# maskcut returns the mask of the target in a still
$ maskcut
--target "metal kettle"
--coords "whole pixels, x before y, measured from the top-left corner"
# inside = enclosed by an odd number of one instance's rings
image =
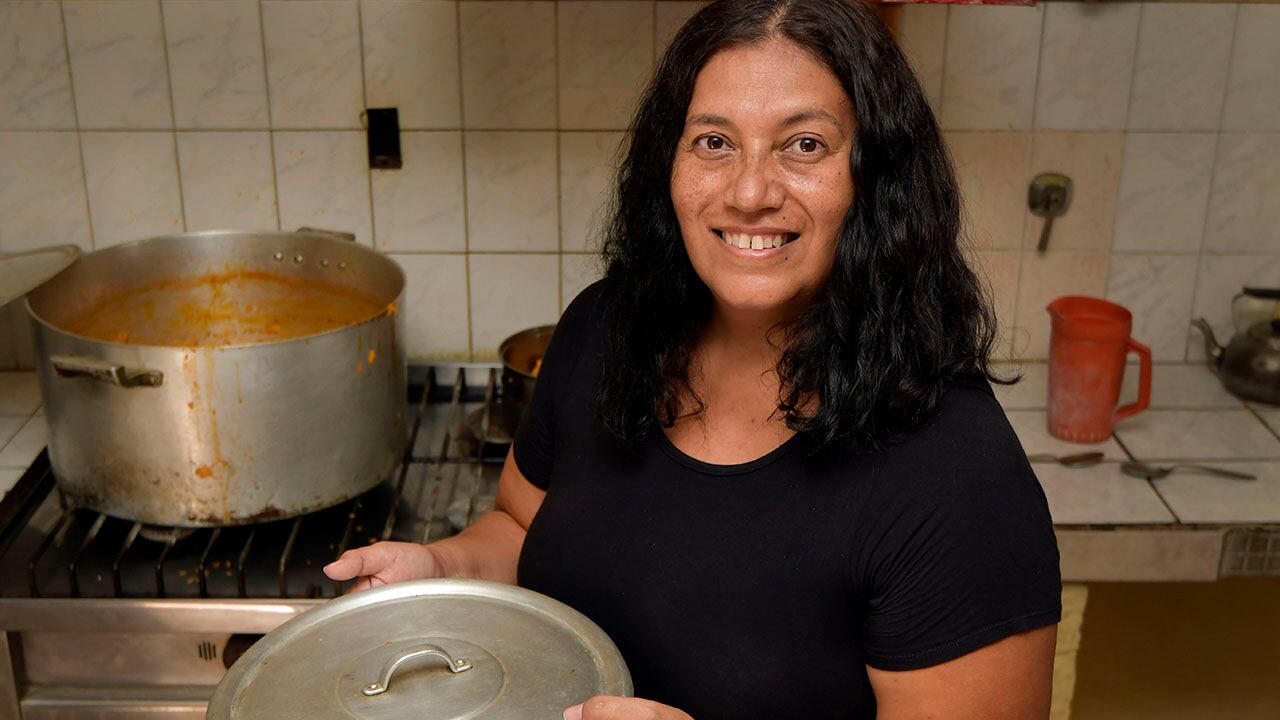
[[[1232,311],[1235,333],[1226,347],[1219,345],[1209,324],[1204,318],[1196,318],[1192,324],[1202,331],[1211,368],[1219,377],[1228,391],[1244,399],[1280,405],[1280,289],[1245,288],[1232,300]]]

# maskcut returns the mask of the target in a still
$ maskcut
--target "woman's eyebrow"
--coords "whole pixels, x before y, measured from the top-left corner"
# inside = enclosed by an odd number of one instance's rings
[[[845,128],[838,118],[824,110],[820,109],[811,109],[798,112],[786,118],[781,125],[784,127],[789,127],[804,122],[812,120],[824,121],[833,125],[842,133],[845,133]]]
[[[824,110],[815,108],[798,112],[787,117],[780,125],[785,128],[808,121],[815,120],[826,122],[836,127],[843,134],[847,133],[845,128],[838,118]],[[713,114],[704,113],[689,116],[686,122],[687,125],[708,125],[718,127],[732,127],[733,123],[726,117]]]

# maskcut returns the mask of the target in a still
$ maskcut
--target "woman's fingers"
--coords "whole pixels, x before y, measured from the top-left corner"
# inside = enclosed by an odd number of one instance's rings
[[[644,699],[609,696],[596,696],[579,705],[568,708],[564,711],[564,720],[692,720],[689,715],[675,708]]]

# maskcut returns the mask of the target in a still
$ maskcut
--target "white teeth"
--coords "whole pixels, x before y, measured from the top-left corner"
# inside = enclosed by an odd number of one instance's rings
[[[782,247],[788,240],[788,235],[753,235],[721,232],[721,237],[726,244],[742,249],[749,249],[759,250]]]

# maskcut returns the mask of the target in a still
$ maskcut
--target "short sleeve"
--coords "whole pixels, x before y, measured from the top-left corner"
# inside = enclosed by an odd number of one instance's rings
[[[535,486],[545,490],[549,486],[555,455],[555,430],[560,398],[565,397],[567,388],[572,379],[582,349],[591,333],[599,330],[605,281],[601,280],[582,291],[569,305],[558,322],[553,336],[543,357],[532,397],[515,435],[513,451],[515,462],[522,474]]]
[[[856,580],[863,590],[863,645],[868,665],[886,670],[918,669],[954,659],[1013,634],[1058,622],[1061,614],[1061,585],[1058,550],[1045,496],[1007,419],[990,393],[965,389],[947,393],[937,422],[885,467],[875,492],[861,552],[856,554]]]

